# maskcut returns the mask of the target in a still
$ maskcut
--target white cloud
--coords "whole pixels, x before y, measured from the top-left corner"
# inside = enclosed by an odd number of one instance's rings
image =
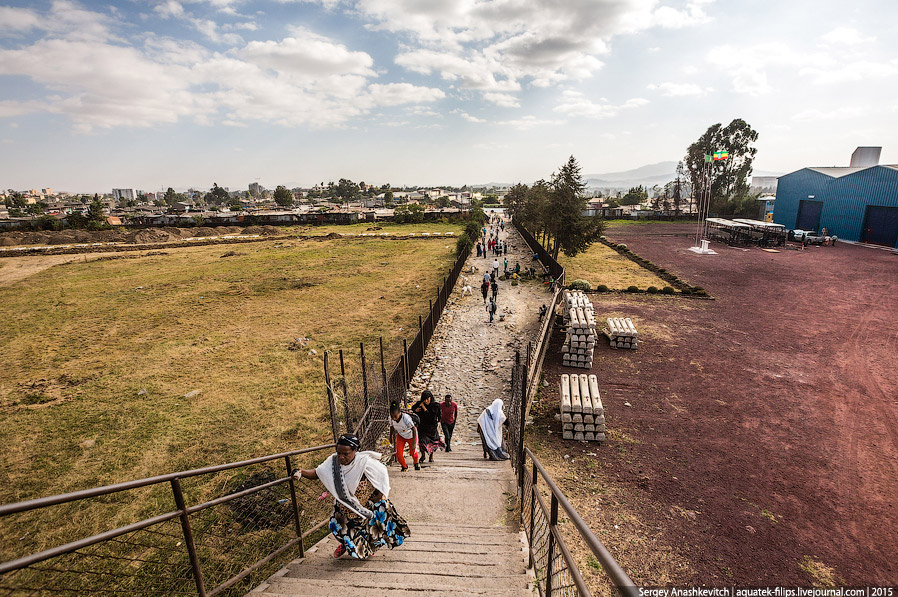
[[[863,115],[869,112],[868,107],[843,107],[831,110],[807,109],[792,116],[793,120],[799,121],[810,122],[853,119]]]
[[[436,102],[446,96],[442,89],[403,83],[378,83],[371,56],[333,40],[302,29],[293,31],[302,36],[246,44],[223,53],[213,52],[199,44],[146,34],[130,36],[144,41],[142,46],[129,45],[108,35],[109,16],[83,10],[67,2],[56,2],[43,17],[49,36],[18,49],[0,49],[0,75],[26,76],[46,89],[44,96],[30,101],[0,101],[0,118],[38,112],[65,114],[79,132],[120,126],[144,127],[190,119],[205,126],[218,122],[232,127],[260,121],[292,126],[343,126],[381,106],[420,105]],[[179,3],[165,3],[164,13],[196,22],[188,13],[179,11]],[[83,39],[85,33],[71,30],[71,24],[80,22],[92,31],[93,40]],[[105,34],[107,41],[96,39]],[[209,37],[215,31],[210,24]]]
[[[706,23],[711,19],[704,10],[708,0],[689,1],[681,9],[660,5],[657,0],[583,0],[560,3],[554,0],[489,0],[478,2],[467,0],[442,0],[438,2],[422,2],[418,0],[357,0],[347,3],[356,14],[367,20],[367,28],[405,35],[406,46],[395,59],[397,64],[411,71],[423,74],[439,73],[444,80],[455,82],[462,88],[495,93],[511,93],[527,85],[546,87],[569,81],[578,81],[592,77],[604,65],[598,57],[608,53],[610,40],[616,36],[656,28],[674,28]]]
[[[611,104],[604,98],[599,98],[598,102],[589,99],[582,93],[570,90],[565,90],[562,95],[562,101],[552,110],[569,116],[598,119],[617,116],[622,110],[641,107],[649,103],[648,99],[640,98],[632,98],[620,105]]]
[[[522,118],[513,120],[497,121],[495,124],[506,126],[520,130],[528,130],[538,126],[557,125],[561,125],[566,122],[562,120],[557,120],[541,119],[533,115],[529,115]]]
[[[28,9],[0,6],[0,34],[13,33],[19,33],[38,28],[40,23],[38,15],[33,11]]]
[[[820,39],[828,44],[843,45],[847,45],[852,46],[874,41],[877,39],[872,36],[863,36],[857,29],[850,27],[840,26],[821,36]]]
[[[488,121],[463,112],[459,114],[463,119],[469,122],[476,123],[485,123]]]
[[[799,71],[800,75],[810,77],[812,83],[824,85],[829,84],[840,84],[877,79],[889,78],[898,76],[898,58],[889,62],[879,62],[864,60],[850,62],[827,68],[809,67],[804,68]]]
[[[483,98],[488,101],[502,107],[516,108],[520,106],[518,99],[513,95],[505,93],[498,93],[488,92],[483,94]]]
[[[648,85],[648,90],[659,91],[664,95],[671,97],[694,96],[703,95],[710,91],[710,88],[703,88],[697,84],[687,83],[664,82],[659,84],[652,84]]]

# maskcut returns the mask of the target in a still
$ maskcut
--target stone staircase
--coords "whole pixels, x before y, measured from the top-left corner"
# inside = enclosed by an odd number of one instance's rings
[[[517,521],[514,475],[509,463],[484,461],[479,441],[456,444],[450,453],[437,453],[434,463],[423,463],[422,471],[399,472],[398,465],[390,466],[391,498],[400,514],[408,520],[412,535],[405,544],[395,549],[382,548],[366,561],[354,560],[345,556],[335,561],[331,555],[337,544],[330,535],[308,550],[304,558],[293,561],[251,592],[250,596],[395,596],[413,594],[466,595],[487,595],[499,597],[532,595],[532,576],[526,568],[526,548]]]

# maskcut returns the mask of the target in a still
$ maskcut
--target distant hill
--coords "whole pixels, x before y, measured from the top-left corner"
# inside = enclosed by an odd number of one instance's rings
[[[656,184],[662,185],[675,178],[677,162],[673,161],[667,161],[646,165],[631,170],[599,174],[591,174],[583,176],[588,186],[595,188],[627,188],[640,185],[651,187]]]

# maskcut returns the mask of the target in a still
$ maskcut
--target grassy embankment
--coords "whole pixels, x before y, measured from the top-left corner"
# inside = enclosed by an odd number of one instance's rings
[[[0,289],[0,320],[6,322],[0,340],[0,441],[4,447],[0,504],[196,467],[217,464],[325,442],[330,438],[322,370],[323,350],[337,348],[357,349],[358,342],[409,337],[454,259],[455,240],[282,241],[241,245],[190,248],[132,258],[116,256],[59,265]],[[156,510],[151,504],[136,504],[115,515],[124,520]],[[288,344],[298,336],[312,339],[302,350],[288,351]],[[107,528],[113,521],[84,520],[88,528]]]
[[[568,284],[578,279],[588,280],[593,288],[603,284],[613,290],[623,290],[632,285],[644,290],[650,286],[654,286],[660,289],[669,284],[626,257],[602,243],[596,241],[585,251],[572,258],[567,257],[563,254],[559,254],[559,263],[566,268],[566,279]]]

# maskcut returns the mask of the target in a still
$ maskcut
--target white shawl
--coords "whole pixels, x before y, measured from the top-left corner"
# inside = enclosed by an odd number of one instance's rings
[[[336,501],[347,507],[360,516],[368,518],[360,509],[365,507],[354,498],[363,474],[370,483],[387,498],[390,490],[389,478],[387,468],[380,462],[381,454],[373,451],[359,451],[352,462],[348,465],[341,465],[345,488],[353,503],[348,503],[338,498],[335,480],[333,474],[333,459],[337,458],[337,454],[333,454],[315,468],[317,476]]]
[[[494,450],[501,448],[502,444],[502,425],[506,419],[506,417],[502,410],[504,402],[500,399],[495,399],[493,403],[482,412],[478,419],[483,435],[488,447]]]

